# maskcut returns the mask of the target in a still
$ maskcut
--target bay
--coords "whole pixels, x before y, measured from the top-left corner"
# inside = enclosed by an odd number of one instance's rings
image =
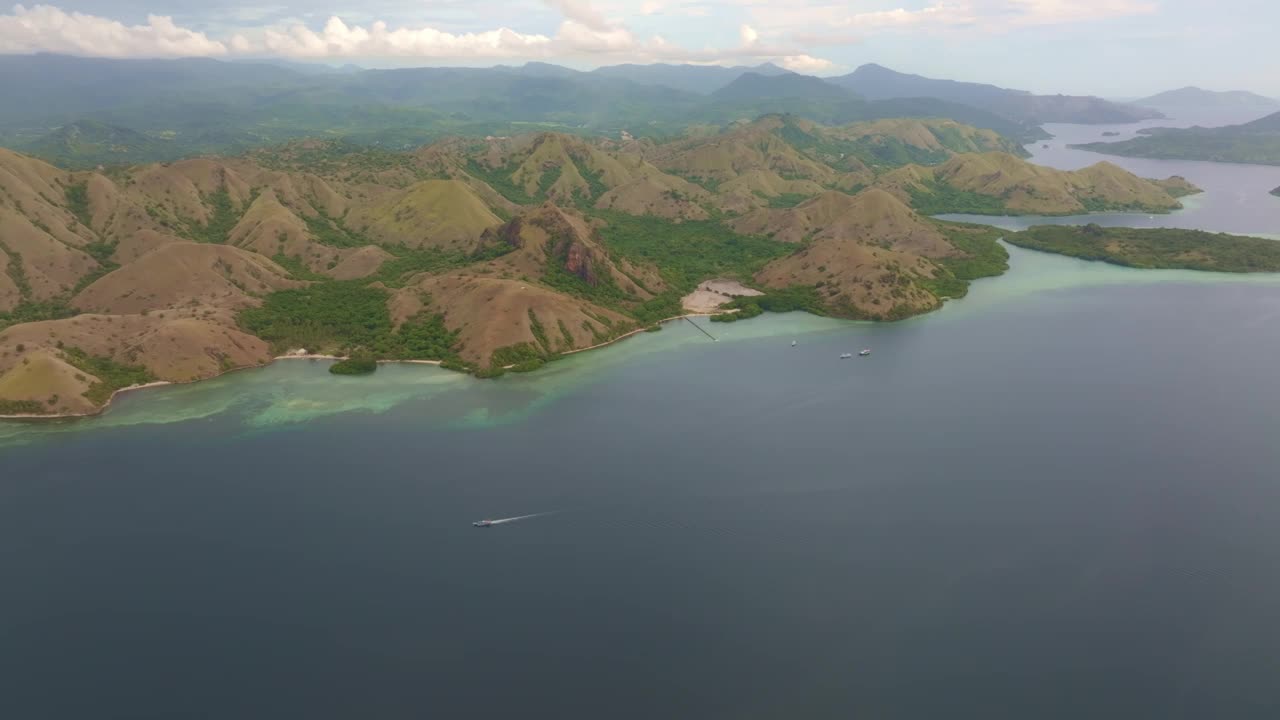
[[[416,718],[438,716],[928,718],[1273,717],[1280,702],[1280,442],[1274,359],[1280,352],[1280,277],[1134,270],[1010,248],[1012,270],[936,313],[893,324],[852,323],[789,313],[726,325],[704,323],[718,343],[684,322],[523,375],[483,382],[428,366],[385,366],[369,378],[333,378],[322,361],[289,361],[200,383],[126,393],[99,419],[0,426],[0,718]],[[479,530],[471,521],[549,513]],[[868,346],[870,358],[839,359]]]

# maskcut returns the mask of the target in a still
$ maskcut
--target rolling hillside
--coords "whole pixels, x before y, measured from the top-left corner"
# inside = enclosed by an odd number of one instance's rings
[[[944,120],[895,119],[828,127],[793,115],[773,115],[715,130],[703,127],[678,140],[585,138],[556,132],[452,139],[408,153],[373,151],[337,141],[306,141],[232,158],[207,157],[99,171],[68,171],[14,152],[0,155],[0,412],[81,413],[100,407],[118,387],[155,380],[190,381],[266,360],[290,349],[434,361],[484,376],[538,367],[564,353],[598,345],[682,312],[682,298],[711,278],[737,279],[765,293],[732,301],[742,318],[765,309],[801,309],[867,319],[895,319],[926,311],[964,293],[969,281],[1005,269],[995,231],[936,222],[924,215],[967,202],[1010,212],[1065,212],[1107,207],[1171,208],[1187,183],[1144,181],[1106,163],[1074,173],[1038,168],[1006,152],[1017,147],[995,133]]]
[[[1182,207],[1176,197],[1199,191],[1180,177],[1161,181],[1142,179],[1112,164],[1103,162],[1077,171],[1065,171],[1034,165],[1006,153],[959,154],[936,167],[906,166],[882,175],[875,184],[926,213],[1027,214],[1063,215],[1100,211],[1166,212]]]

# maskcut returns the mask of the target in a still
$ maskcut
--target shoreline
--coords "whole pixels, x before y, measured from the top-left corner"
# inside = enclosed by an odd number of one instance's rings
[[[236,372],[268,367],[278,361],[293,360],[345,360],[345,355],[309,354],[288,354],[275,356],[265,363],[232,368],[208,377],[187,381],[157,381],[116,389],[103,405],[90,412],[55,414],[0,414],[0,421],[48,421],[86,419],[97,417],[109,409],[117,397],[125,393],[157,387],[176,385],[189,385],[215,379]],[[652,324],[626,333],[603,343],[559,353],[564,356],[607,347],[638,334],[648,332],[648,328],[683,319],[697,317],[709,317],[715,313],[688,313],[656,321]],[[441,365],[443,361],[408,359],[404,360],[378,360],[377,364]],[[509,369],[515,366],[507,366],[503,369]]]

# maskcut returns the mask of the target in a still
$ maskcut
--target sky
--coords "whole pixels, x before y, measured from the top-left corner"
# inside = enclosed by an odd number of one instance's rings
[[[768,61],[808,74],[837,75],[869,62],[928,76],[984,82],[1039,92],[1135,97],[1191,84],[1217,90],[1244,89],[1280,97],[1280,53],[1273,48],[1274,28],[1280,27],[1280,2],[1273,0],[362,0],[127,0],[52,0],[0,7],[0,54],[51,52],[104,57],[160,57],[203,56],[225,59],[269,58],[378,67],[517,64],[537,60],[583,69],[620,63],[681,62],[750,65]]]

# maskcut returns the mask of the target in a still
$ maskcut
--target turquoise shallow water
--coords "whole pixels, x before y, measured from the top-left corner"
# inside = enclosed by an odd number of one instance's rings
[[[679,362],[681,352],[702,351],[710,341],[684,321],[668,323],[662,332],[640,334],[603,349],[573,355],[529,375],[511,375],[489,382],[427,365],[383,365],[373,377],[350,378],[330,375],[324,360],[288,360],[194,384],[150,388],[124,394],[100,417],[62,421],[0,422],[0,446],[37,442],[113,428],[216,420],[235,423],[245,432],[266,431],[339,414],[379,414],[406,403],[416,403],[420,410],[419,421],[432,427],[475,427],[524,421],[561,396],[588,391],[593,384],[607,381],[613,371],[634,363]],[[850,352],[879,336],[915,332],[959,318],[1011,306],[1027,296],[1059,290],[1109,286],[1136,287],[1159,284],[1280,286],[1280,276],[1223,274],[1186,271],[1141,271],[1044,254],[1009,246],[1012,270],[1001,277],[979,281],[965,299],[949,302],[941,311],[887,326],[817,317],[805,314],[767,315],[749,321],[723,325],[698,318],[696,322],[716,336],[731,359],[734,346],[763,339],[814,340],[847,339]]]

